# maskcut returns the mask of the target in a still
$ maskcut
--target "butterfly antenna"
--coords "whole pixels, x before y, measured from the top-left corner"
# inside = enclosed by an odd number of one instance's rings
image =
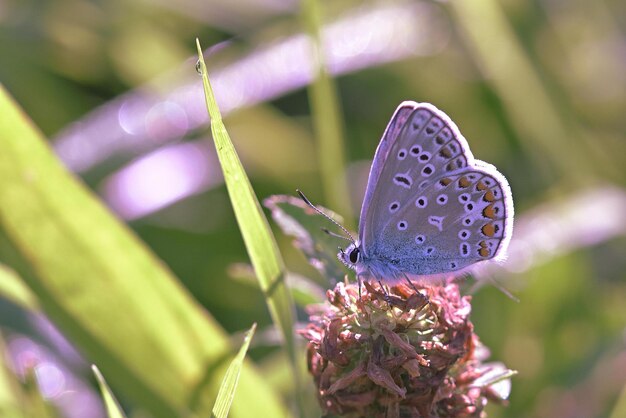
[[[322,211],[310,202],[306,196],[299,189],[295,189],[303,201],[310,207],[318,213],[326,218],[340,228],[349,238],[352,243],[356,243],[354,238],[347,229],[331,217]],[[346,237],[341,237],[346,239]]]
[[[488,281],[502,293],[510,299],[515,302],[519,303],[520,299],[514,295],[501,283],[489,272],[484,275],[481,274],[480,277],[476,274],[473,276],[477,278],[476,283],[469,289],[469,293],[473,294],[479,290],[483,286],[486,281]]]
[[[343,239],[348,241],[352,241],[348,238],[346,237],[331,231],[325,228],[321,228],[322,231],[328,235],[333,237]]]
[[[520,299],[515,296],[492,276],[490,276],[489,279],[495,287],[503,293],[507,297],[515,302],[519,303]]]

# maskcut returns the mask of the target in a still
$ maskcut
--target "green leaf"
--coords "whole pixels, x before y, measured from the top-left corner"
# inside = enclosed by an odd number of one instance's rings
[[[112,387],[155,417],[185,416],[191,411],[208,417],[221,380],[219,369],[231,349],[226,333],[201,307],[163,264],[126,226],[118,222],[85,186],[71,176],[56,158],[38,131],[5,92],[0,88],[0,231],[0,259],[14,269],[34,293],[44,311],[89,360],[99,365]],[[233,417],[268,416],[287,416],[288,412],[276,394],[269,389],[252,366],[247,362],[238,393],[248,401],[233,406]]]
[[[241,371],[246,354],[256,329],[256,322],[247,333],[243,343],[237,355],[233,360],[227,370],[219,390],[212,412],[211,416],[217,418],[227,418],[237,387]]]
[[[300,381],[298,369],[296,365],[297,357],[293,331],[294,317],[294,308],[285,282],[286,272],[284,264],[271,230],[222,120],[210,83],[199,40],[196,39],[199,69],[202,75],[207,109],[211,120],[211,130],[227,188],[237,221],[248,253],[266,300],[272,319],[283,335],[292,367],[295,387],[300,389]]]
[[[123,411],[104,378],[99,370],[96,365],[92,365],[92,369],[95,375],[98,382],[100,388],[107,413],[109,418],[127,418]]]
[[[326,287],[332,282],[342,281],[346,273],[346,267],[337,259],[338,247],[347,244],[338,238],[329,235],[322,230],[335,228],[332,223],[314,211],[299,198],[283,195],[275,195],[264,199],[264,205],[271,210],[272,217],[284,233],[295,238],[294,246],[302,251],[311,265],[319,271],[322,278],[326,280]],[[318,208],[341,224],[342,218],[328,209],[318,206]]]

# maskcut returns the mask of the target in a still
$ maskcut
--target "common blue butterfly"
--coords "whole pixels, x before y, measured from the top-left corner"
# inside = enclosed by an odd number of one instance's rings
[[[431,104],[405,101],[397,108],[389,123],[377,148],[371,168],[360,216],[358,239],[337,255],[343,263],[356,271],[359,278],[389,281],[434,277],[453,272],[459,272],[477,263],[492,259],[499,260],[503,258],[512,234],[513,206],[510,188],[506,179],[494,166],[474,158],[465,139],[453,121],[443,112]]]

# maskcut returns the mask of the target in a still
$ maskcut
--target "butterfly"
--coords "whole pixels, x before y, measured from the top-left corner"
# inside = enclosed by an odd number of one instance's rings
[[[431,104],[406,101],[399,105],[392,117],[377,148],[370,171],[360,217],[358,238],[338,254],[339,260],[356,272],[358,278],[392,282],[402,279],[418,280],[461,272],[474,265],[488,260],[503,260],[512,233],[513,219],[513,205],[511,191],[506,179],[494,166],[474,158],[465,139],[453,121],[443,112]]]

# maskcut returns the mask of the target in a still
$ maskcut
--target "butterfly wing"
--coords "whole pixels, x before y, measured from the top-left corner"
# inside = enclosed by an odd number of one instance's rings
[[[366,254],[373,237],[377,236],[380,231],[379,225],[373,222],[376,218],[370,209],[379,205],[372,205],[374,196],[380,196],[379,180],[381,176],[391,148],[396,144],[399,136],[416,107],[418,103],[410,101],[405,101],[398,106],[386,128],[377,148],[375,154],[370,171],[360,215],[359,234],[359,240],[363,250]]]
[[[361,219],[362,227],[360,236],[365,255],[371,262],[391,266],[393,270],[410,275],[431,275],[460,270],[480,261],[502,257],[511,237],[513,209],[510,189],[506,180],[492,165],[474,159],[466,141],[454,123],[440,110],[427,103],[404,102],[397,110],[385,133],[377,151],[370,175]],[[406,113],[410,107],[411,111],[407,118]]]

